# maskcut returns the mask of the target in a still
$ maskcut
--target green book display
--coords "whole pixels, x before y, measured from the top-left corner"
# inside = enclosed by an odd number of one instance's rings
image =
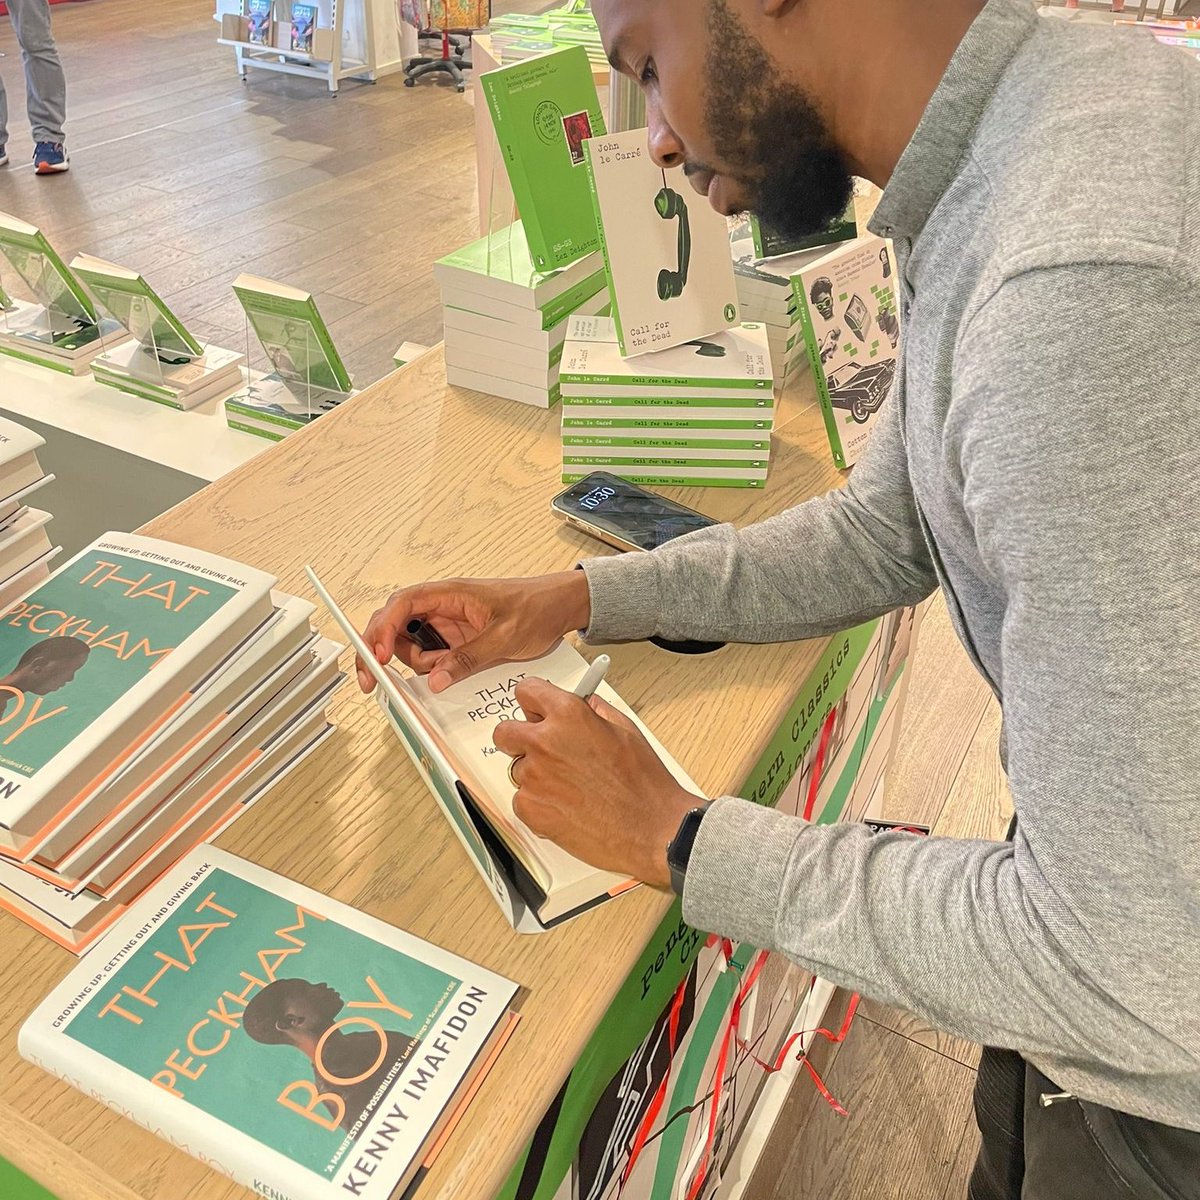
[[[18,303],[9,298],[0,317],[0,352],[66,373],[86,373],[88,360],[112,342],[126,336],[118,322],[101,318],[86,290],[37,227],[8,214],[0,213],[0,253],[36,298],[37,304]]]
[[[254,372],[246,386],[224,402],[229,426],[276,441],[303,427],[353,394],[352,381],[311,293],[255,275],[241,274],[232,286],[274,370],[264,376]]]
[[[141,739],[189,698],[191,687],[272,614],[272,577],[214,555],[139,535],[110,533],[97,540],[6,611],[0,622],[0,668],[4,682],[3,720],[8,732],[0,752],[0,842],[10,857],[33,858],[63,824],[90,820],[93,825],[106,816],[104,780],[134,754]]]
[[[136,338],[175,360],[199,358],[204,352],[204,348],[139,273],[90,255],[80,254],[71,261],[71,269],[102,308]]]
[[[274,281],[248,274],[240,274],[234,282],[233,289],[245,312],[276,373],[284,380],[305,387],[309,386],[348,393],[352,387],[352,382],[311,293]]]
[[[585,140],[607,132],[586,50],[575,46],[483,74],[480,78],[512,189],[527,235],[534,266],[541,272],[564,266],[599,248],[599,237],[584,164]]]
[[[21,1027],[17,1047],[24,1057],[263,1195],[319,1200],[350,1194],[369,1200],[397,1197],[419,1178],[437,1143],[453,1126],[514,1026],[515,983],[322,894],[213,847],[201,846],[186,856],[117,923],[82,964],[54,989]]]
[[[844,470],[860,458],[881,408],[890,393],[898,363],[900,330],[893,287],[891,256],[885,241],[870,234],[820,257],[793,276],[792,285],[835,463]]]

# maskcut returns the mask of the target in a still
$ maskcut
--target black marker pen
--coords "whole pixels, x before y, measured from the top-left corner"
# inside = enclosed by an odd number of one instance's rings
[[[407,622],[406,631],[409,638],[423,651],[427,652],[445,650],[450,648],[448,644],[436,630],[433,626],[423,619],[415,618]]]

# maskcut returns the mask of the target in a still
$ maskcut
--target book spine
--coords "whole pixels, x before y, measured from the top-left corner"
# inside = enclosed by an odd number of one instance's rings
[[[820,350],[804,291],[804,284],[802,276],[794,276],[793,288],[798,304],[809,361],[813,371],[818,396],[835,464],[840,469],[845,469],[846,464],[835,414],[829,393],[828,384],[820,357]]]
[[[761,489],[765,487],[765,478],[699,478],[649,475],[640,473],[623,472],[619,469],[610,473],[640,485],[664,487],[712,487]],[[580,482],[593,472],[587,472],[576,472],[564,471],[560,480],[565,486]]]
[[[605,266],[606,283],[610,296],[610,315],[614,322],[619,347],[622,354],[626,353],[625,337],[619,307],[610,254],[593,164],[591,138],[583,142],[585,154],[585,166],[593,208],[595,214],[600,246]]]
[[[754,439],[739,440],[722,438],[718,439],[699,436],[687,437],[687,431],[681,431],[680,437],[648,437],[644,438],[564,435],[562,440],[565,447],[608,447],[617,449],[628,448],[672,450],[685,449],[701,449],[713,451],[734,451],[745,452],[758,451],[765,454],[769,451],[769,441]]]
[[[767,463],[766,459],[749,459],[724,455],[718,453],[709,456],[687,457],[658,457],[648,456],[618,457],[601,454],[585,455],[565,453],[563,457],[563,465],[591,465],[595,467],[624,467],[701,468],[718,470],[725,467],[766,471]]]
[[[562,429],[653,430],[660,436],[687,436],[692,430],[739,431],[756,431],[755,437],[771,430],[772,422],[768,420],[720,420],[656,418],[648,419],[631,416],[623,418],[574,416],[564,415],[562,421]]]
[[[670,393],[662,395],[639,393],[620,394],[617,388],[608,388],[608,394],[592,394],[580,395],[574,390],[580,386],[564,373],[560,377],[560,388],[565,385],[564,398],[572,405],[627,407],[634,410],[645,407],[689,409],[741,409],[761,411],[773,408],[773,393],[756,392],[748,396],[742,395],[699,396]]]

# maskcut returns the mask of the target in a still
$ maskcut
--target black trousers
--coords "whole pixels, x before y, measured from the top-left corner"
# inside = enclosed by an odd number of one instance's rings
[[[1170,1127],[1066,1096],[1044,1106],[1041,1097],[1061,1096],[1062,1090],[1013,1051],[983,1049],[974,1098],[976,1118],[982,1135],[981,1149],[969,1185],[968,1200],[1200,1200],[1200,1133]]]

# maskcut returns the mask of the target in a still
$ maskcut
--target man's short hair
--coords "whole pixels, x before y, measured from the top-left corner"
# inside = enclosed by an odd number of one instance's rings
[[[249,1001],[243,1016],[243,1028],[252,1039],[263,1044],[286,1044],[290,1042],[287,1033],[278,1029],[278,1022],[285,1012],[289,1002],[311,989],[313,985],[302,979],[280,979],[272,982]]]
[[[35,643],[24,652],[18,662],[18,666],[28,666],[38,661],[46,661],[61,662],[75,660],[81,663],[86,660],[90,653],[90,647],[80,639],[70,636],[52,636]]]

